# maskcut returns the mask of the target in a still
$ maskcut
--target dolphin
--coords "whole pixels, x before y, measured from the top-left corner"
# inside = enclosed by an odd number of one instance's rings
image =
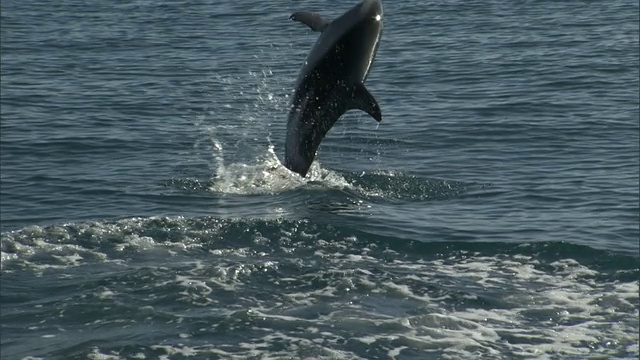
[[[290,19],[304,24],[321,34],[308,55],[297,79],[288,118],[285,148],[285,167],[303,177],[307,174],[322,140],[340,117],[348,110],[359,109],[365,112],[379,122],[382,118],[380,107],[375,99],[365,87],[364,83],[376,54],[382,30],[382,5],[380,0],[364,0],[333,21],[327,21],[317,14],[308,12],[297,12],[291,15]]]

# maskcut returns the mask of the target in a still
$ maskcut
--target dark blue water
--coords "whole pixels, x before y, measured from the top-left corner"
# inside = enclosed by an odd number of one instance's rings
[[[519,1],[384,2],[384,34],[367,85],[383,109],[381,125],[356,110],[343,117],[324,140],[308,179],[292,174],[281,166],[287,110],[296,75],[318,34],[287,18],[294,11],[309,10],[334,18],[356,3],[351,1],[114,1],[2,1],[1,21],[1,326],[2,359],[99,359],[300,359],[537,359],[634,358],[638,356],[639,287],[639,13],[637,1]]]

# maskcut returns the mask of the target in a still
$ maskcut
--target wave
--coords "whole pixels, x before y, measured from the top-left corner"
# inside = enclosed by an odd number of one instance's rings
[[[602,270],[637,270],[637,257],[559,241],[520,243],[473,241],[446,241],[424,242],[376,233],[343,225],[325,224],[304,219],[292,220],[284,218],[264,219],[200,217],[196,218],[172,217],[157,217],[141,218],[135,217],[114,221],[97,221],[46,226],[32,226],[2,234],[2,268],[6,271],[24,266],[38,268],[78,265],[109,260],[126,260],[126,249],[144,250],[160,249],[189,252],[193,249],[203,252],[242,248],[255,252],[278,253],[284,247],[292,246],[298,249],[313,249],[325,246],[348,247],[357,253],[363,248],[388,249],[403,255],[403,259],[413,258],[423,260],[462,255],[466,253],[485,256],[531,256],[549,262],[569,258]]]
[[[106,354],[128,358],[140,353],[150,357],[177,355],[220,358],[270,357],[367,358],[371,348],[377,354],[447,358],[495,357],[504,354],[525,357],[631,356],[638,351],[638,258],[561,242],[526,243],[466,242],[442,242],[426,243],[367,233],[350,227],[323,224],[306,220],[155,217],[122,219],[114,222],[92,222],[42,227],[34,226],[2,234],[2,265],[3,289],[12,289],[24,278],[58,279],[42,283],[35,294],[10,291],[2,305],[26,303],[44,318],[61,319],[56,328],[33,323],[29,330],[49,339],[61,336],[48,355],[63,357],[73,354],[95,355]],[[71,327],[88,328],[98,326],[111,339],[107,343],[69,343],[63,332]],[[24,327],[24,317],[8,313],[2,317],[7,331],[21,332]],[[36,350],[19,351],[15,342],[3,344],[3,352],[24,356],[38,355]],[[134,344],[109,333],[125,326],[137,335]],[[32,298],[41,292],[64,294],[62,302],[58,296]],[[146,331],[150,323],[155,331]]]

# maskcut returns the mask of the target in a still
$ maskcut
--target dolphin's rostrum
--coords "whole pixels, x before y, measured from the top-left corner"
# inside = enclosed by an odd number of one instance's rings
[[[378,103],[365,87],[364,83],[377,51],[382,29],[382,6],[380,0],[365,0],[331,22],[325,20],[318,14],[306,12],[296,12],[289,18],[303,23],[321,34],[305,61],[297,80],[288,119],[285,149],[285,166],[304,177],[307,173],[323,138],[339,118],[349,109],[361,109],[380,122],[382,117]]]

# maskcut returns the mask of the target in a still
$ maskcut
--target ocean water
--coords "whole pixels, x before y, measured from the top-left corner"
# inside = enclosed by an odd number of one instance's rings
[[[367,85],[380,104],[384,120],[379,124],[362,112],[348,112],[325,138],[308,178],[302,179],[281,166],[287,110],[297,74],[318,34],[287,18],[293,11],[315,11],[334,19],[356,1],[224,1],[31,1],[3,0],[1,15],[1,266],[0,327],[2,359],[637,359],[639,351],[639,10],[637,1],[384,1],[384,33]]]

